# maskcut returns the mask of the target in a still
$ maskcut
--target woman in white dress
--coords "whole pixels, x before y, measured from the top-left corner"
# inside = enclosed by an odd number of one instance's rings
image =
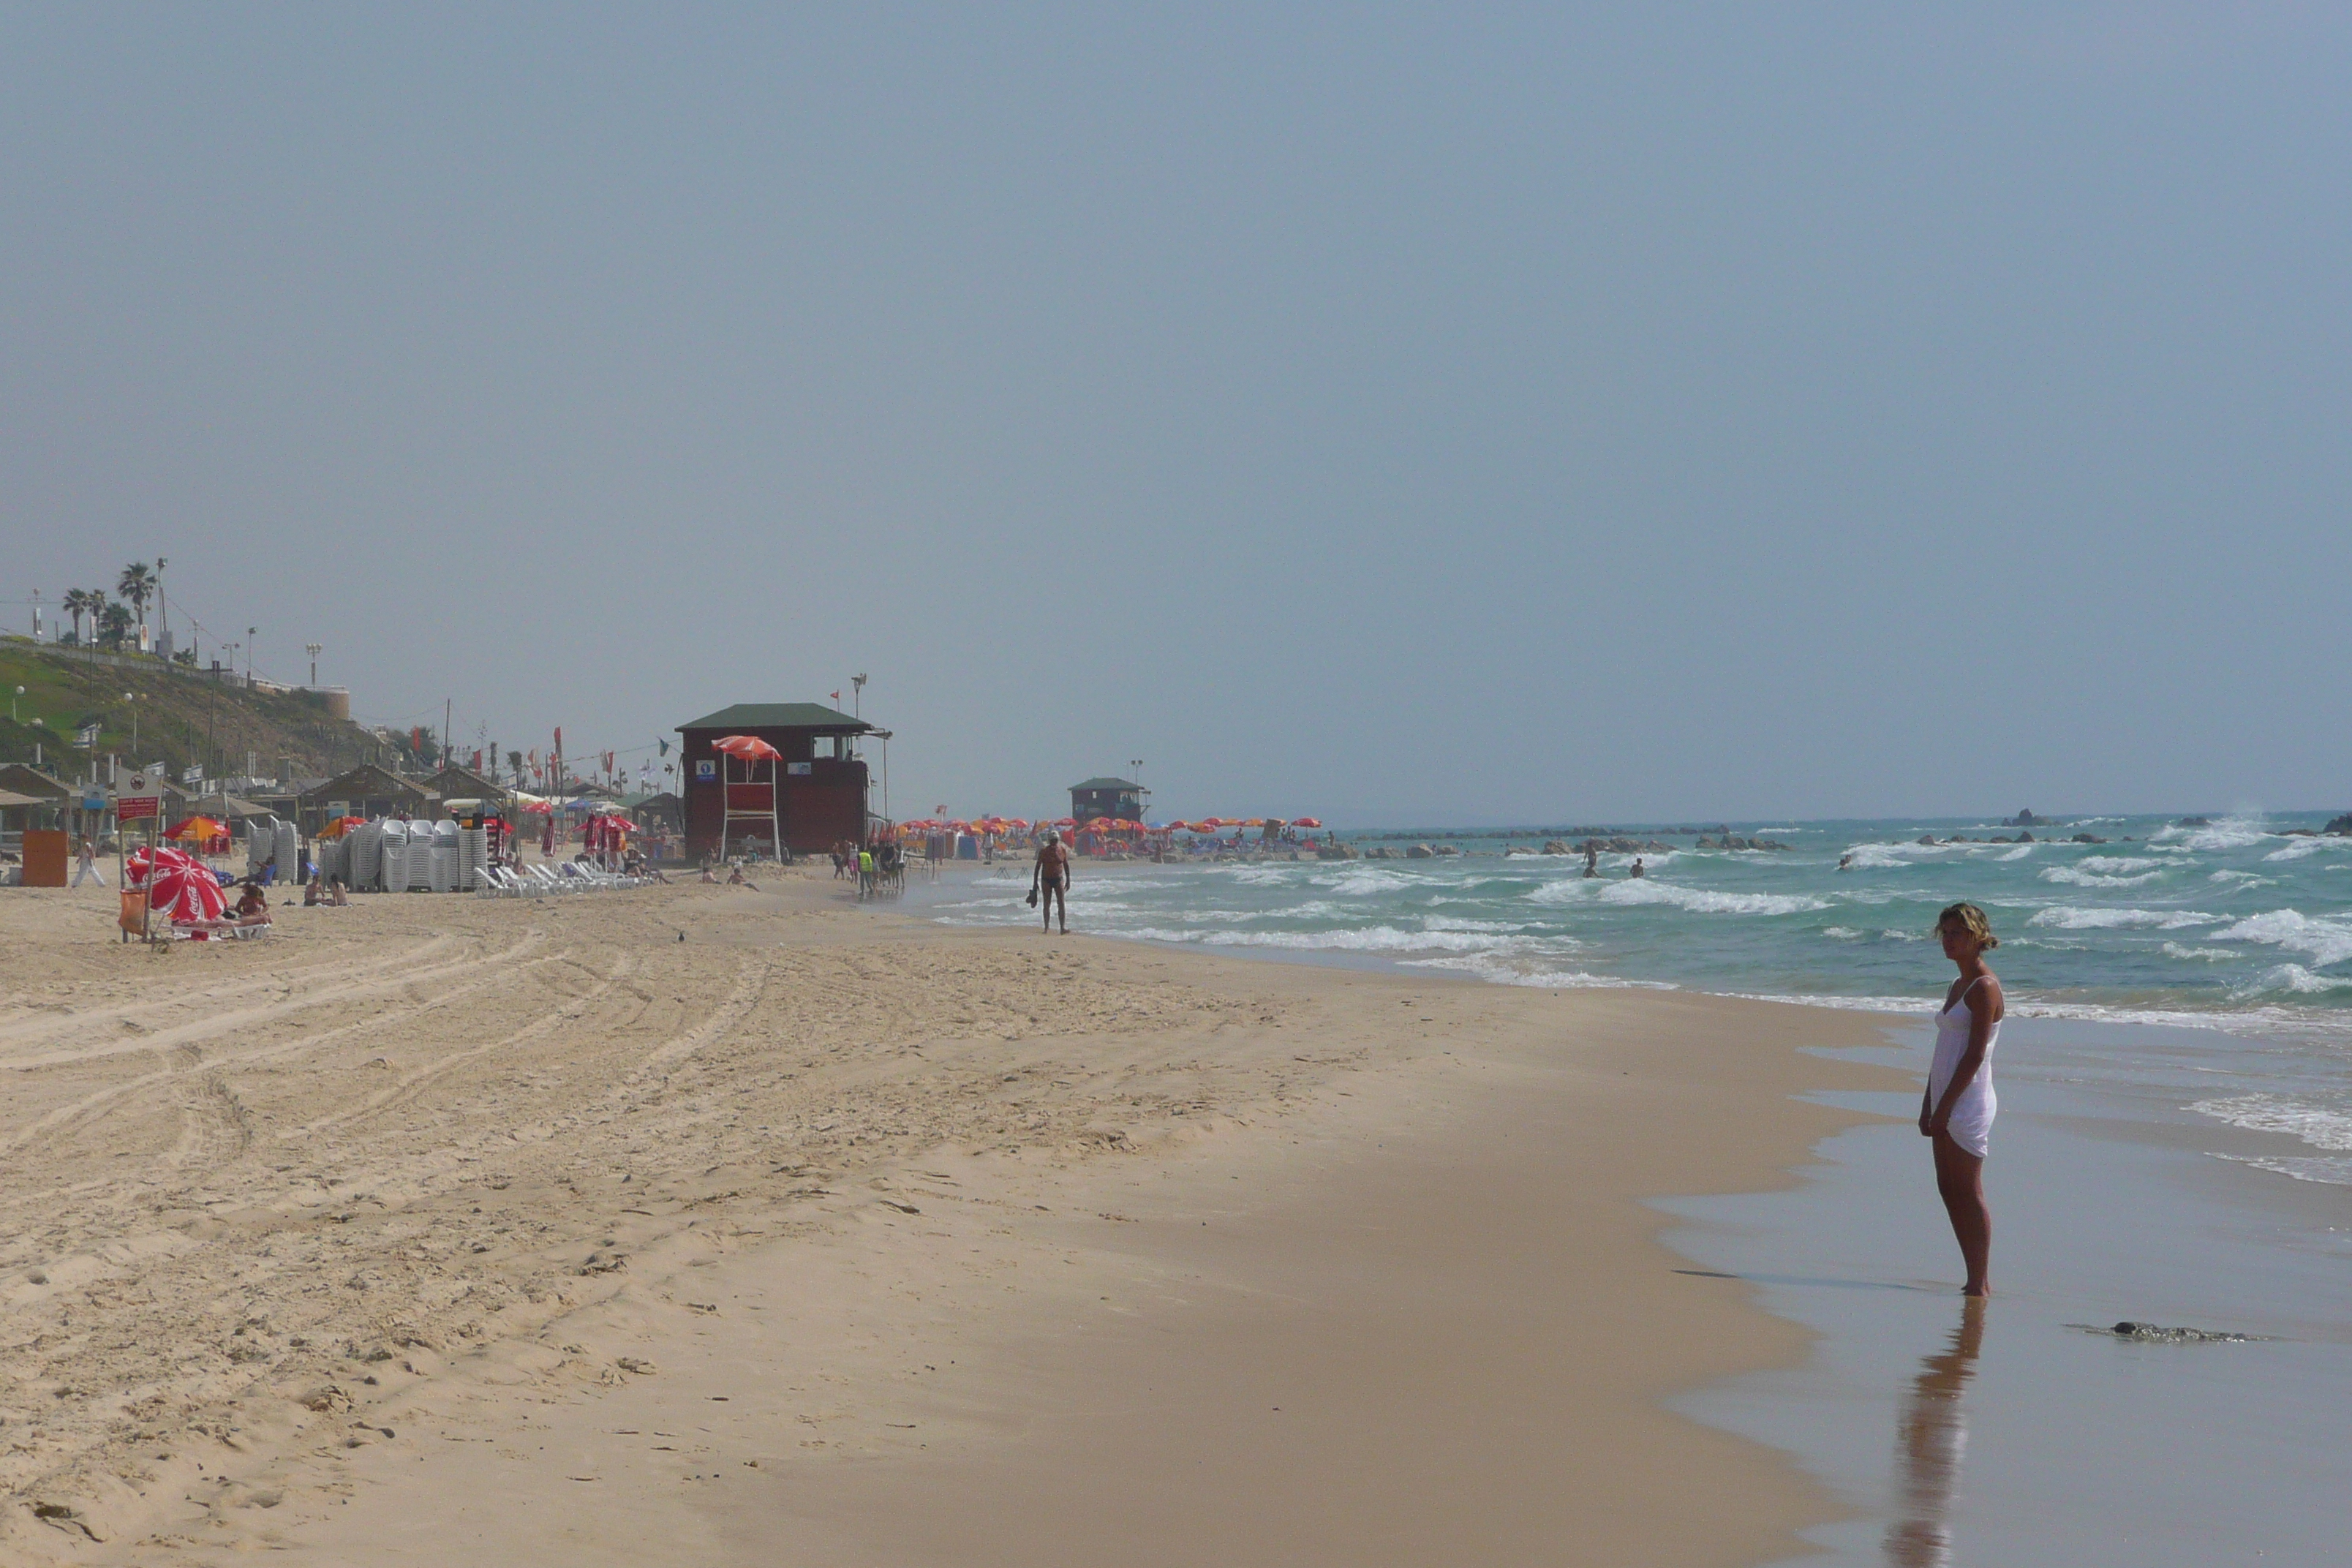
[[[1937,1018],[1935,1053],[1918,1121],[1920,1133],[1931,1140],[1938,1188],[1963,1256],[1967,1277],[1962,1292],[1970,1297],[1988,1296],[1991,1224],[1982,1185],[1982,1169],[1997,1105],[1990,1063],[2005,1008],[2000,982],[1986,963],[1985,953],[1999,944],[1981,909],[1965,901],[1944,909],[1936,926],[1944,952],[1959,970]]]

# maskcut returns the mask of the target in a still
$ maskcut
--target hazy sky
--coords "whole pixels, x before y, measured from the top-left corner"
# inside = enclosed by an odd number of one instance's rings
[[[891,726],[895,812],[1061,809],[1061,786],[1141,756],[1158,815],[1316,813],[1345,823],[1616,820],[2078,809],[2352,806],[2351,8],[2339,5],[1548,5],[1019,7],[6,6],[0,30],[0,600],[110,584],[124,561],[169,555],[171,593],[221,638],[260,626],[258,668],[299,680],[307,640],[365,719],[434,722],[454,694],[459,742],[629,750],[729,701],[816,700],[866,670],[866,714]]]

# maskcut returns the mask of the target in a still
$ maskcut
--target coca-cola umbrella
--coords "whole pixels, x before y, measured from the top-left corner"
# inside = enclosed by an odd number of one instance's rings
[[[154,916],[177,921],[214,921],[222,918],[226,906],[220,884],[207,869],[184,851],[160,847],[152,852],[152,888],[149,897]],[[133,889],[147,887],[151,869],[151,851],[142,847],[128,858],[125,882]]]

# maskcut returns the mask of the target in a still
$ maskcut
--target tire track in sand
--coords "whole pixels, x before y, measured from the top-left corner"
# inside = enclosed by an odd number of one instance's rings
[[[109,1057],[200,1042],[226,1033],[240,1032],[315,1006],[381,995],[415,984],[444,981],[477,970],[509,964],[546,941],[545,933],[534,928],[510,947],[495,952],[426,967],[382,973],[378,978],[327,986],[287,996],[283,1001],[235,1010],[131,1037],[114,1039],[87,1047],[8,1059],[0,1065],[17,1071],[101,1060]]]
[[[414,1070],[360,1106],[314,1121],[287,1134],[288,1139],[306,1138],[357,1121],[411,1100],[435,1079],[480,1057],[526,1042],[579,1018],[635,970],[639,962],[635,953],[623,952],[611,971],[588,991],[558,1005],[555,1009],[506,1037],[444,1057]]]
[[[499,970],[422,1001],[270,1045],[214,1059],[216,1068],[241,1066],[315,1049],[360,1032],[446,1007],[520,972],[499,963]],[[195,1050],[194,1042],[184,1042],[163,1052],[166,1066],[161,1070],[100,1089],[68,1104],[56,1108],[5,1140],[0,1140],[0,1158],[10,1156],[42,1140],[64,1134],[92,1115],[131,1096],[167,1084],[186,1068],[171,1065],[175,1050]],[[499,958],[509,960],[541,937],[535,931]],[[560,952],[531,961],[531,964],[563,961],[569,954]],[[152,1041],[144,1048],[158,1048]]]
[[[315,973],[331,969],[346,979],[373,974],[400,966],[416,963],[458,942],[457,935],[444,932],[395,954],[351,963],[323,958],[289,975],[272,974],[242,982],[222,983],[199,991],[182,992],[158,1001],[130,1001],[117,1006],[68,1011],[45,1006],[37,1017],[27,1016],[0,1023],[0,1045],[11,1045],[31,1039],[137,1021],[176,1008],[200,1008],[258,992],[282,992]]]

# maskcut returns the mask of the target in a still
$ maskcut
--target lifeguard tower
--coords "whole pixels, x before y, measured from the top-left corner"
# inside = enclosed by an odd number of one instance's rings
[[[782,830],[780,764],[783,754],[774,746],[755,736],[738,734],[720,737],[711,743],[722,771],[721,792],[723,805],[718,847],[719,858],[723,861],[730,852],[730,839],[740,829],[745,845],[761,842],[754,830],[764,826],[764,851],[779,858],[788,858]]]

